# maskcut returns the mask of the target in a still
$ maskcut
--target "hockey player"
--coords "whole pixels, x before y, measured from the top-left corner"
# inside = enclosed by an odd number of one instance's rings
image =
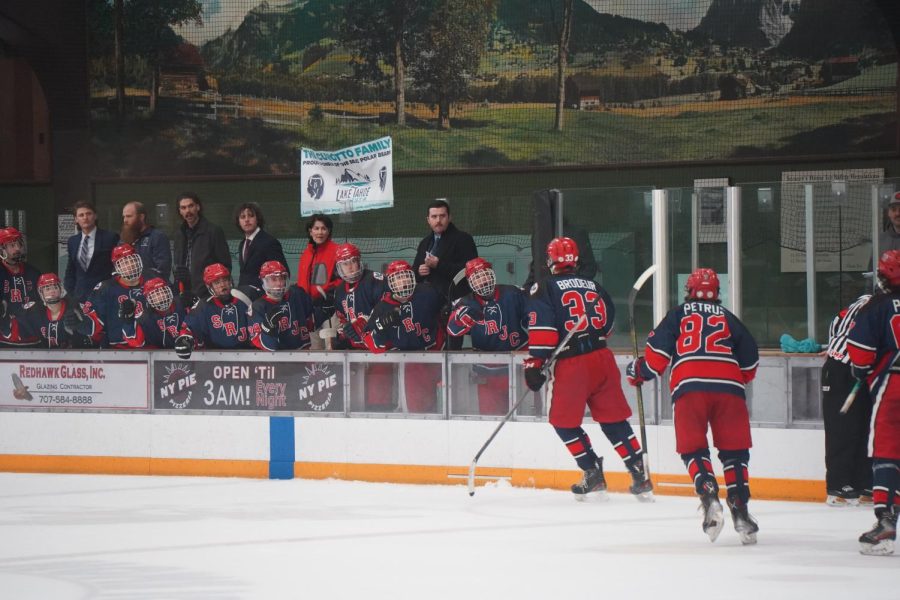
[[[591,492],[604,497],[607,486],[603,473],[602,458],[597,456],[582,425],[586,405],[623,461],[632,478],[630,492],[643,501],[652,500],[652,483],[645,473],[642,448],[627,420],[632,414],[622,390],[620,373],[612,353],[607,347],[607,339],[613,328],[615,309],[610,295],[595,282],[575,275],[580,251],[572,238],[560,237],[551,240],[547,247],[547,263],[551,274],[543,283],[533,285],[528,306],[529,326],[529,358],[524,362],[526,385],[537,392],[548,378],[543,371],[546,361],[569,331],[576,327],[576,333],[551,366],[547,396],[550,402],[549,421],[584,473],[581,482],[571,488],[577,499],[582,500]]]
[[[131,244],[121,244],[112,249],[113,277],[98,284],[90,294],[83,307],[83,311],[87,318],[78,326],[78,331],[88,336],[94,344],[105,347],[126,349],[130,347],[124,335],[124,324],[142,316],[145,308],[143,289],[144,280],[142,275],[143,267],[141,258]]]
[[[66,327],[66,322],[77,322],[81,310],[76,303],[70,301],[65,297],[59,277],[54,273],[48,273],[40,276],[37,283],[37,293],[41,301],[26,304],[23,311],[15,317],[5,314],[4,305],[0,302],[0,341],[19,346],[47,348],[78,348],[89,347],[90,343],[84,335],[75,333],[71,326]]]
[[[29,303],[38,301],[37,292],[37,283],[40,273],[36,268],[26,262],[27,252],[25,237],[15,227],[0,228],[0,302],[5,302],[10,315],[15,316],[24,310],[24,306]]]
[[[129,347],[149,349],[173,349],[176,337],[178,336],[185,319],[186,311],[180,301],[180,297],[176,297],[168,283],[161,278],[155,277],[145,282],[143,286],[143,293],[147,307],[139,318],[134,318],[124,321],[123,326],[124,337]]]
[[[178,337],[175,341],[175,351],[181,359],[189,359],[195,346],[216,349],[252,348],[250,341],[251,326],[249,322],[248,305],[232,294],[233,281],[229,270],[219,262],[206,267],[203,272],[203,280],[211,296],[197,302],[187,315]]]
[[[371,352],[382,353],[391,350],[411,351],[438,350],[443,349],[444,335],[439,325],[439,315],[444,298],[428,283],[417,284],[412,268],[406,261],[396,260],[388,265],[385,275],[387,279],[389,292],[374,308],[360,336],[361,340]],[[441,367],[435,364],[409,363],[403,365],[406,403],[409,412],[434,412],[436,408],[437,387],[441,380]]]
[[[459,300],[450,315],[447,327],[449,335],[458,339],[469,333],[474,349],[487,352],[507,352],[525,348],[528,340],[526,297],[518,287],[507,285],[496,285],[496,276],[491,263],[482,258],[474,258],[465,264],[465,274],[472,293]],[[479,413],[485,415],[503,415],[509,410],[509,388],[508,369],[506,365],[487,365],[475,364],[472,372],[478,377],[478,391]]]
[[[345,243],[338,246],[335,254],[336,260],[335,270],[343,282],[334,289],[335,311],[340,329],[336,347],[343,349],[358,349],[365,350],[366,346],[359,335],[364,328],[375,306],[388,291],[384,276],[380,273],[362,267],[360,250],[353,244]],[[393,366],[387,363],[351,363],[351,369],[362,372],[363,384],[365,391],[365,408],[369,411],[388,411],[393,409],[392,391],[393,387]]]
[[[671,362],[670,389],[674,407],[676,447],[692,479],[703,508],[703,528],[712,542],[716,540],[724,524],[723,511],[718,495],[719,488],[712,467],[707,440],[707,427],[711,428],[719,458],[723,465],[727,494],[726,501],[731,513],[734,526],[744,544],[756,544],[757,523],[747,510],[750,493],[747,468],[751,443],[749,416],[745,399],[745,385],[754,378],[758,363],[758,350],[756,342],[739,319],[719,304],[719,279],[713,269],[701,268],[691,273],[687,281],[685,302],[671,310],[648,337],[644,356],[633,361],[625,368],[629,383],[636,386],[654,377],[660,377]]]
[[[261,265],[259,275],[265,294],[253,302],[251,313],[252,333],[252,344],[259,349],[271,351],[282,350],[308,349],[310,345],[310,334],[315,328],[312,302],[306,291],[295,285],[287,287],[289,274],[285,266],[278,261],[267,261]]]
[[[900,250],[890,250],[881,254],[877,269],[878,284],[885,293],[875,295],[856,317],[848,338],[848,350],[854,375],[867,385],[874,403],[869,440],[869,453],[873,460],[873,505],[877,521],[873,528],[859,536],[860,552],[869,555],[885,555],[893,553],[900,502],[900,386],[900,279]]]

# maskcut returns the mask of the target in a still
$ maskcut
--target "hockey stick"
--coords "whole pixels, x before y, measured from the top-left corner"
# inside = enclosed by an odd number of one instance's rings
[[[639,359],[639,353],[637,341],[634,311],[634,306],[637,294],[644,284],[658,269],[657,265],[653,264],[644,271],[635,282],[629,294],[628,304],[629,306],[629,321],[631,332],[631,336],[635,361]],[[641,385],[635,387],[639,420],[639,424],[641,439],[644,455],[643,465],[645,478],[649,478],[649,458],[647,446],[647,439],[644,408]]]
[[[475,474],[477,463],[481,456],[505,424],[509,421],[520,405],[531,391],[530,389],[526,389],[499,424],[475,456],[470,466],[468,474],[468,489],[470,497],[475,495]],[[556,347],[551,355],[541,368],[541,373],[545,373],[555,360],[557,356],[567,345],[573,336],[587,319],[587,314],[582,314],[575,326],[571,329],[560,344]]]
[[[862,382],[861,380],[857,380],[847,397],[842,406],[839,410],[840,414],[846,414],[851,407],[860,389]]]

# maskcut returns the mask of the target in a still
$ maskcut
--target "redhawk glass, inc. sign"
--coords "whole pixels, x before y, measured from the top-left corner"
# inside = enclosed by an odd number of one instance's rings
[[[273,411],[342,412],[344,408],[343,371],[340,363],[315,362],[254,364],[245,362],[213,361],[154,361],[154,409],[218,411]]]

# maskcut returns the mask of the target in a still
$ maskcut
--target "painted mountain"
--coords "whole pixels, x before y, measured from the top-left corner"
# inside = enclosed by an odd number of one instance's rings
[[[768,48],[776,46],[788,35],[794,23],[792,16],[801,10],[801,3],[797,0],[713,0],[706,14],[694,31],[704,35],[716,42],[730,46],[739,46],[751,48]]]

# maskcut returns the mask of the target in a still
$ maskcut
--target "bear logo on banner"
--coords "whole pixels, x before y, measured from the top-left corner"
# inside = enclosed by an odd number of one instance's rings
[[[325,186],[323,177],[318,174],[314,174],[307,180],[307,191],[310,197],[314,200],[320,200],[324,193]]]

